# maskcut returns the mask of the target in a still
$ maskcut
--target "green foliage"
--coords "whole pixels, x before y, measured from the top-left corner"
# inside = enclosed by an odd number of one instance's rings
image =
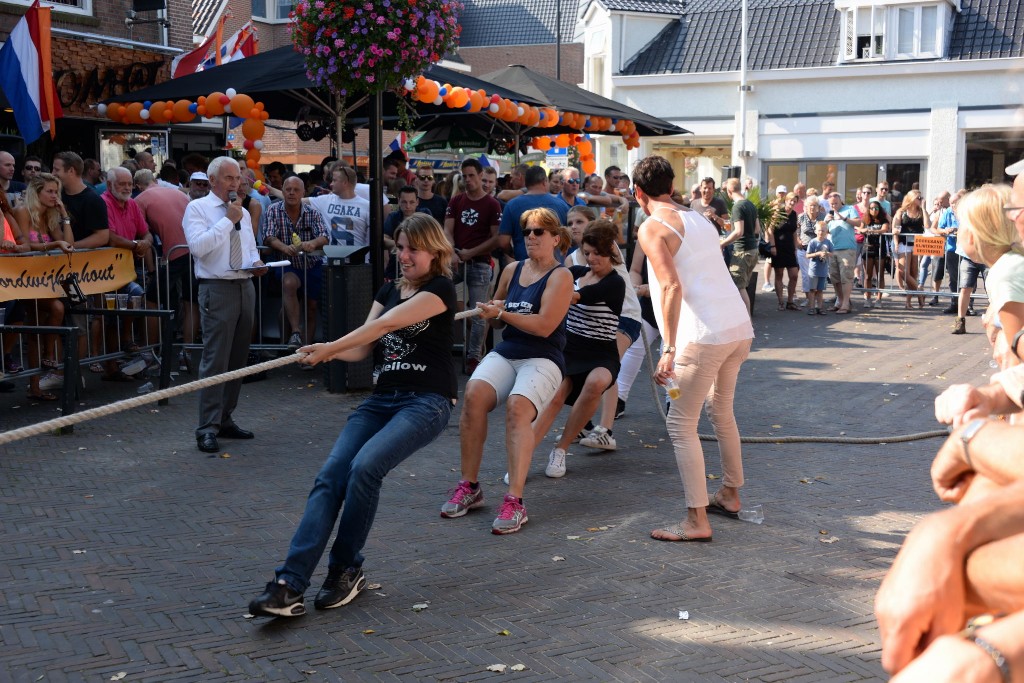
[[[776,198],[771,196],[762,198],[760,188],[755,186],[747,193],[746,198],[754,204],[763,233],[784,222],[786,218],[784,207],[782,203],[777,203]],[[734,201],[723,191],[721,195],[731,215]]]

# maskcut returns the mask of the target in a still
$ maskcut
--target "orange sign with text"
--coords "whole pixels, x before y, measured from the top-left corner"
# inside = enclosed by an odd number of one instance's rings
[[[116,248],[101,248],[73,252],[69,254],[57,253],[0,254],[0,300],[60,298],[66,295],[61,283],[72,273],[76,276],[79,287],[84,294],[95,294],[114,291],[136,278],[132,250]]]
[[[943,256],[945,248],[945,238],[940,236],[936,236],[916,235],[913,247],[913,254],[919,256]]]

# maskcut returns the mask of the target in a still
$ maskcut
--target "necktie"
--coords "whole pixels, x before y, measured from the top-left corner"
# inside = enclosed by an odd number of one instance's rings
[[[230,233],[230,245],[229,266],[233,271],[242,267],[242,250],[240,238],[240,230],[236,227]]]

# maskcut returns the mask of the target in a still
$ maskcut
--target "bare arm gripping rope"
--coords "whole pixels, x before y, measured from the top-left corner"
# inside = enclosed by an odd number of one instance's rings
[[[294,363],[305,356],[297,353],[247,367],[120,401],[28,426],[0,433],[0,446],[29,437],[46,434],[54,430],[75,425],[100,417],[107,416],[202,389]],[[743,443],[764,443],[775,444],[798,443],[879,444],[904,442],[930,438],[944,438],[949,435],[946,429],[898,436],[874,438],[805,436],[794,436],[742,437]],[[460,320],[482,314],[482,309],[475,308],[455,314],[455,319]],[[715,435],[700,434],[700,439],[706,441],[716,441]],[[656,398],[659,411],[665,416],[662,402]],[[658,388],[651,379],[654,395],[658,397]]]

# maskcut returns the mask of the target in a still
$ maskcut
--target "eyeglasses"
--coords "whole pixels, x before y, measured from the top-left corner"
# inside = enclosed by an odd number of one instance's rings
[[[563,181],[566,183],[571,184],[575,184],[577,185],[581,183],[581,180],[577,178],[573,178]]]
[[[420,180],[427,181],[431,181],[435,180],[433,175],[422,176],[423,175],[416,177]]]
[[[526,238],[530,236],[531,234],[535,237],[539,237],[548,231],[544,228],[526,228],[522,230],[523,237]]]

